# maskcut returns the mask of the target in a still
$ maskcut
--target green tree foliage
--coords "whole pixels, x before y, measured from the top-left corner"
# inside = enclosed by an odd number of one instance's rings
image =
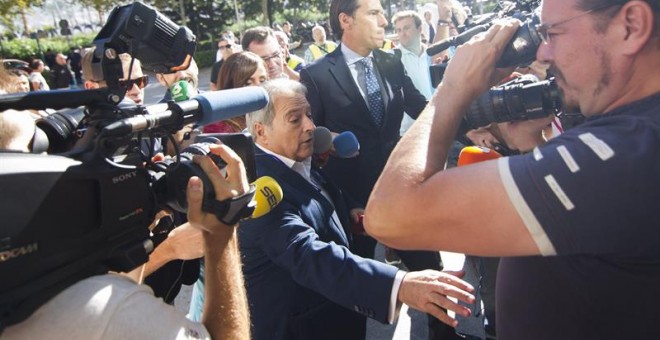
[[[14,58],[28,61],[34,57],[38,56],[38,49],[36,39],[21,38],[3,42],[3,50],[4,58]],[[94,33],[86,33],[84,34],[77,34],[71,37],[71,44],[63,37],[41,39],[40,42],[42,50],[51,49],[56,53],[59,52],[66,54],[69,52],[71,46],[90,46],[96,34]]]
[[[2,21],[3,22],[13,21],[14,16],[20,15],[21,19],[23,23],[23,28],[26,33],[30,31],[30,29],[27,23],[26,11],[31,8],[40,6],[43,4],[43,0],[0,0],[0,16],[3,18]]]
[[[98,22],[103,24],[104,17],[106,13],[116,6],[122,5],[119,1],[111,0],[71,0],[67,2],[69,2],[73,4],[76,3],[80,4],[84,7],[94,9],[98,14],[99,19]]]
[[[220,36],[221,32],[234,23],[235,19],[234,14],[233,2],[229,1],[199,0],[180,0],[174,1],[170,0],[154,0],[151,4],[167,17],[178,24],[182,23],[179,1],[184,1],[184,11],[186,16],[187,22],[186,26],[196,35],[198,41],[213,40]]]

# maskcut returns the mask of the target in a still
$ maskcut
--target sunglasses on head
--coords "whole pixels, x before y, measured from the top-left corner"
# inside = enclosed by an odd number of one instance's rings
[[[134,84],[138,86],[141,89],[143,89],[148,85],[149,81],[149,77],[146,75],[133,79],[125,80],[120,80],[118,81],[119,87],[126,89],[131,89]]]

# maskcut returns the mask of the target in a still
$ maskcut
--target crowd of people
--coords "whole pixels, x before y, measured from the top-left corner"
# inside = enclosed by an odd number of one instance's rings
[[[311,28],[314,40],[300,57],[290,51],[302,45],[291,36],[291,23],[285,22],[279,31],[263,26],[246,29],[237,36],[227,30],[218,40],[218,58],[211,71],[210,91],[260,86],[270,98],[264,109],[204,126],[189,124],[157,142],[138,146],[156,157],[174,156],[200,133],[247,133],[253,140],[257,175],[275,178],[284,194],[281,202],[266,215],[233,224],[201,209],[203,183],[194,176],[187,185],[188,214],[162,212],[158,218],[171,224],[143,266],[129,273],[94,276],[74,284],[43,305],[24,322],[7,327],[1,335],[11,338],[138,338],[299,339],[365,339],[367,317],[388,325],[396,322],[402,303],[426,314],[428,339],[477,339],[460,328],[462,320],[484,313],[484,337],[504,339],[597,339],[656,338],[655,321],[659,320],[660,246],[654,230],[660,221],[653,213],[660,200],[660,2],[656,0],[543,0],[536,32],[541,39],[534,64],[503,69],[495,66],[521,23],[516,19],[502,18],[464,44],[429,57],[426,47],[455,34],[468,15],[456,0],[437,0],[437,12],[398,11],[389,20],[379,0],[332,0],[329,11],[329,30],[319,25]],[[566,130],[554,115],[525,121],[493,123],[476,129],[465,129],[462,123],[471,103],[490,88],[525,73],[542,80],[552,76],[561,94],[563,112],[584,114],[586,122]],[[50,89],[40,72],[50,66],[54,89],[78,83],[88,90],[108,86],[92,69],[93,49],[79,58],[54,55],[52,67],[39,59],[30,62],[31,74],[1,72],[2,93]],[[216,145],[210,151],[227,162],[224,175],[209,157],[195,156],[195,161],[209,178],[217,201],[226,202],[249,192],[244,162],[227,146]],[[0,150],[34,152],[35,119],[48,113],[10,111],[0,112]],[[331,148],[330,156],[319,162],[314,140],[316,127],[326,127],[334,136],[350,130],[359,142],[359,153],[345,158]],[[124,106],[144,105],[144,89],[148,82],[137,59],[125,53],[119,56],[123,67]],[[188,69],[155,77],[167,89],[162,101],[176,100],[175,86],[186,86],[189,98],[199,93],[199,71],[193,59]],[[444,271],[439,250],[468,254],[465,270],[472,273]],[[171,306],[182,284],[194,285],[188,316],[179,315]],[[456,156],[466,144],[475,146],[490,159],[472,165]],[[382,242],[402,264],[398,266],[374,260],[375,243]],[[429,67],[448,61],[441,83],[433,87]],[[103,300],[94,297],[108,286],[119,293]],[[385,30],[391,22],[397,37],[396,45],[386,39]]]

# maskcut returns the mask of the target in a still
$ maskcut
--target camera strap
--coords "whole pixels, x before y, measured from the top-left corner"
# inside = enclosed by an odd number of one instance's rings
[[[251,216],[255,209],[256,205],[254,198],[256,191],[256,186],[251,183],[249,190],[243,194],[223,201],[214,200],[205,200],[203,210],[212,213],[223,223],[229,226],[235,226],[240,220]]]

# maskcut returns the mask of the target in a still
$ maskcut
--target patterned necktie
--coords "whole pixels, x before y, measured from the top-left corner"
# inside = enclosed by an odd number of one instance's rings
[[[372,59],[369,56],[360,60],[364,71],[366,88],[367,90],[367,98],[372,117],[374,120],[377,126],[381,126],[383,122],[384,112],[385,111],[380,87],[373,69]]]

